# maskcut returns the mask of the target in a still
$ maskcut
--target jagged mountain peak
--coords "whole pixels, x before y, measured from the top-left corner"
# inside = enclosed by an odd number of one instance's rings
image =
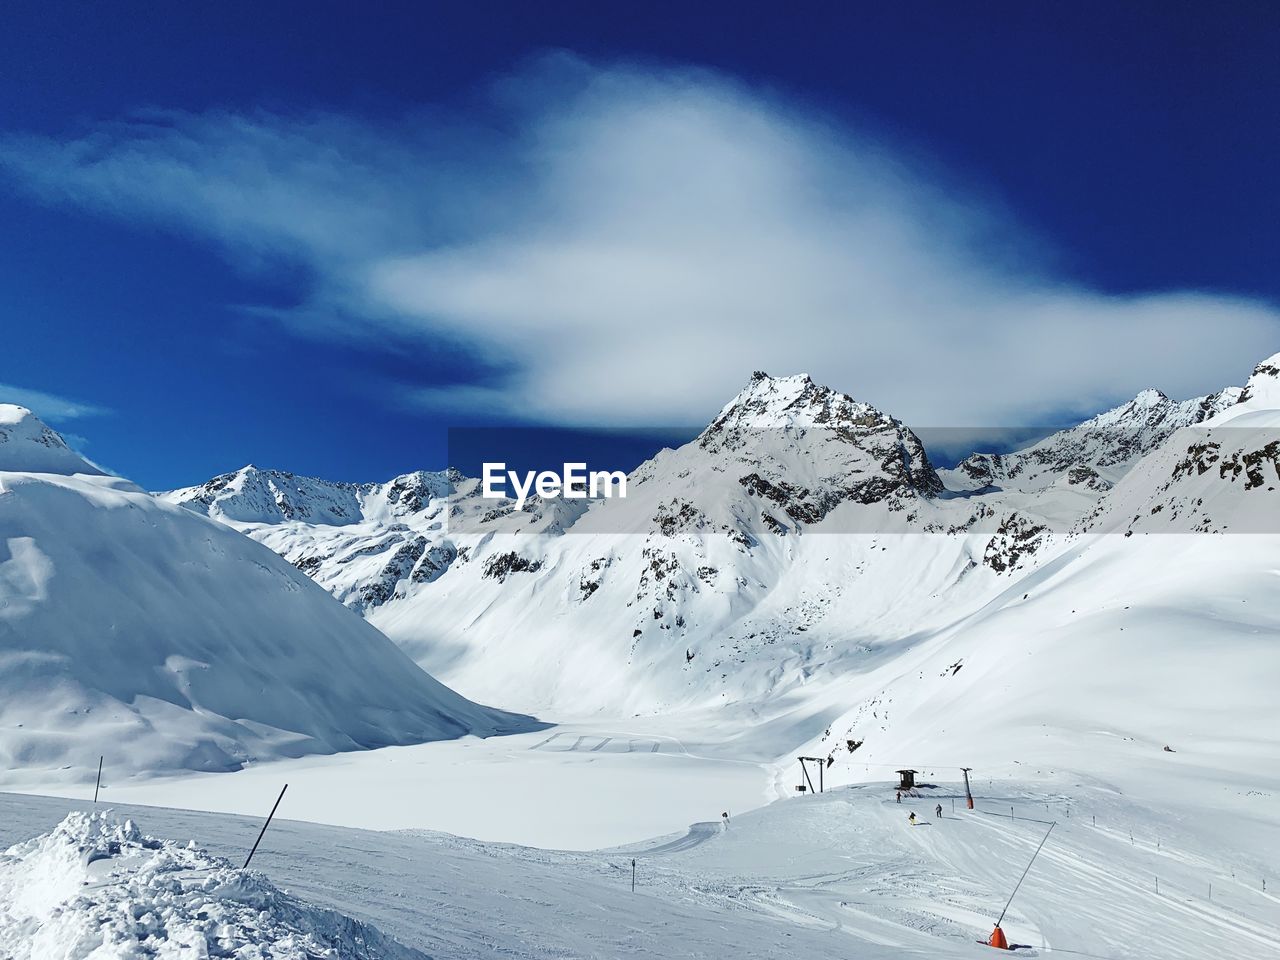
[[[745,388],[722,408],[705,433],[720,432],[729,427],[764,429],[833,425],[849,417],[884,416],[872,406],[816,382],[807,374],[775,377],[756,370]]]
[[[884,463],[896,474],[904,467],[912,484],[924,492],[942,489],[919,439],[896,419],[865,402],[817,383],[807,373],[775,378],[757,370],[745,388],[728,403],[695,441],[697,447],[707,452],[732,451],[740,454],[787,449],[794,451],[799,442],[808,456],[833,466],[850,464],[848,457],[857,455],[854,447]]]
[[[1129,404],[1123,405],[1127,408],[1142,408],[1159,406],[1169,401],[1169,397],[1164,392],[1154,388],[1147,388],[1140,391]]]
[[[101,475],[105,472],[70,448],[62,436],[47,425],[28,408],[14,404],[0,403],[0,470],[8,471],[68,475],[80,474]]]
[[[664,474],[688,477],[718,473],[730,476],[755,500],[769,503],[765,525],[818,522],[843,502],[902,505],[906,498],[934,496],[944,489],[918,437],[897,420],[869,404],[817,383],[807,373],[777,378],[757,370],[744,389],[727,404],[695,441],[666,457],[658,457],[636,470],[637,480],[648,483]],[[712,495],[700,483],[688,495],[698,502]],[[792,521],[778,521],[773,512],[786,512]],[[713,497],[723,506],[728,502],[720,492]]]

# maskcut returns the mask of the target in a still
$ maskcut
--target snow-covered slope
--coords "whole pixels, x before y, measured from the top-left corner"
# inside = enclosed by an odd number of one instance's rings
[[[1129,402],[1099,414],[1075,426],[1057,432],[1025,448],[1006,454],[975,453],[958,464],[954,469],[940,471],[946,485],[953,490],[974,490],[993,485],[1008,489],[1035,491],[1065,478],[1072,484],[1084,484],[1105,491],[1138,459],[1160,446],[1178,429],[1203,422],[1238,402],[1242,389],[1231,386],[1215,394],[1175,402],[1156,389],[1145,389]]]
[[[0,765],[9,784],[63,767],[66,778],[91,778],[101,752],[118,771],[229,770],[255,759],[338,751],[488,732],[509,722],[505,716],[466,701],[425,674],[388,640],[275,554],[219,523],[158,500],[127,481],[109,476],[81,460],[27,409],[0,405],[6,440],[0,444]]]
[[[39,882],[41,909],[25,908],[25,933],[59,944],[64,934],[85,930],[82,952],[38,954],[42,960],[84,960],[99,936],[139,950],[90,957],[204,957],[200,951],[177,952],[177,943],[204,936],[210,956],[293,958],[303,946],[325,960],[399,960],[410,949],[439,960],[607,958],[775,960],[780,957],[846,957],[861,960],[957,960],[999,956],[981,945],[1052,820],[1057,822],[1002,922],[1020,957],[1126,960],[1198,960],[1223,954],[1271,959],[1280,949],[1273,799],[1253,797],[1253,814],[1224,813],[1212,791],[1188,790],[1165,778],[1158,802],[1139,803],[1115,789],[1065,778],[1050,783],[974,779],[977,810],[966,811],[957,780],[948,775],[898,805],[887,782],[792,799],[718,823],[720,809],[675,835],[613,851],[574,853],[478,842],[436,833],[351,830],[276,819],[246,876],[226,866],[225,856],[237,867],[257,833],[257,819],[135,807],[126,812],[149,832],[181,841],[195,836],[202,849],[134,839],[134,831],[82,830],[83,813],[54,828],[75,802],[0,794],[0,844],[17,843],[0,866],[0,875]],[[218,952],[246,932],[265,934],[261,951]],[[0,942],[0,953],[29,957],[27,944]],[[102,858],[84,866],[79,851]]]

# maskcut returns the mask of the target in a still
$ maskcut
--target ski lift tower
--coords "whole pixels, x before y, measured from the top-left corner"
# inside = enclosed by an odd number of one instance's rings
[[[824,775],[825,761],[821,758],[800,756],[799,760],[803,782],[797,786],[797,791],[802,793],[807,791],[811,793],[824,793]],[[806,765],[810,762],[816,764],[819,775],[819,783],[816,791]]]

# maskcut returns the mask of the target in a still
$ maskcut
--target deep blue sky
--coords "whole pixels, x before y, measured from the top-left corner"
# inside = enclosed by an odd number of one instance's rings
[[[740,4],[313,3],[120,4],[8,3],[0,15],[0,130],[62,137],[145,108],[295,111],[317,107],[378,122],[431,102],[461,111],[490,78],[549,48],[567,49],[593,61],[631,59],[711,67],[886,135],[1002,202],[1055,247],[1059,275],[1108,294],[1186,288],[1280,301],[1276,160],[1280,153],[1280,7],[1265,3],[795,4],[762,13]],[[359,346],[298,337],[270,320],[247,318],[243,306],[295,304],[302,280],[286,263],[255,274],[234,268],[213,244],[67,206],[42,204],[0,179],[0,383],[97,404],[110,412],[57,424],[85,440],[89,455],[153,488],[189,484],[249,462],[342,479],[381,479],[409,469],[443,465],[446,426],[459,418],[379,402],[378,385],[388,379],[466,381],[468,358],[449,345],[364,340]]]

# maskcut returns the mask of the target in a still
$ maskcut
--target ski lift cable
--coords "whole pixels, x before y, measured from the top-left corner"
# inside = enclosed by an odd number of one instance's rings
[[[1044,836],[1037,847],[1031,859],[1028,863],[996,922],[996,926],[999,927],[1012,901],[1034,862],[1044,845],[1057,822],[1053,821],[1050,825]]]

